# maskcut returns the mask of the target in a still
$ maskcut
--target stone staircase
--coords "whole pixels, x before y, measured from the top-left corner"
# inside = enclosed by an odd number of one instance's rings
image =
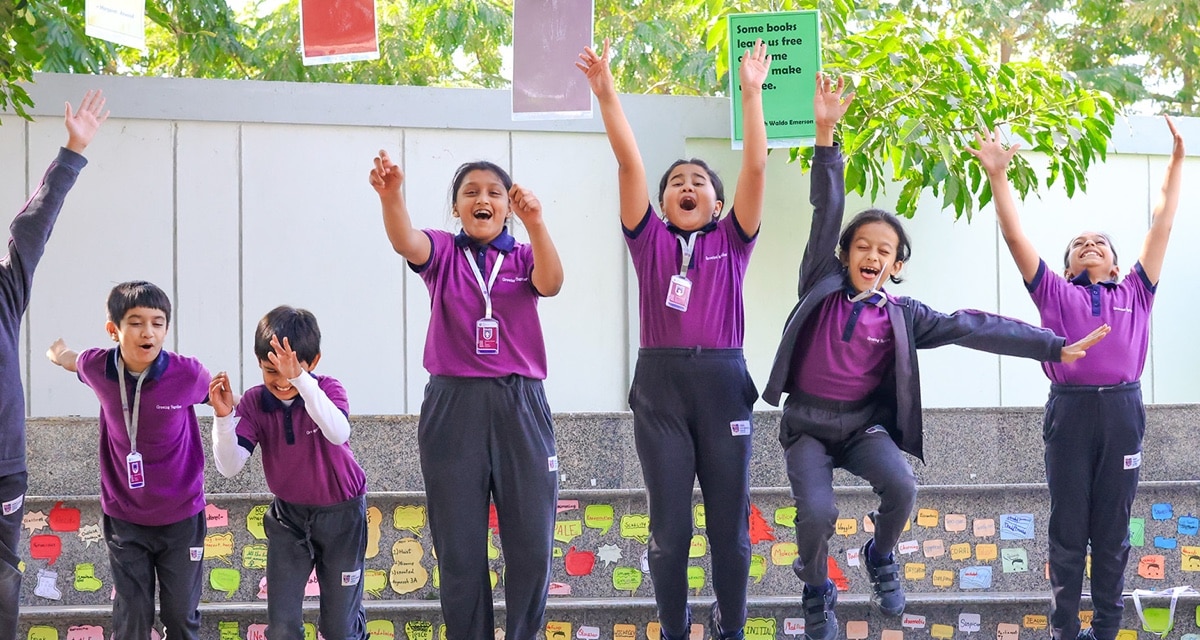
[[[1043,481],[1039,409],[933,410],[926,413],[927,465],[915,464],[921,484],[917,511],[899,549],[910,600],[904,619],[879,618],[869,607],[869,586],[855,556],[868,537],[866,514],[877,502],[871,490],[849,475],[837,475],[841,519],[831,547],[831,562],[844,587],[838,610],[846,640],[947,639],[996,634],[1004,640],[1044,638],[1049,598],[1045,533],[1049,500]],[[547,612],[547,638],[656,638],[653,589],[644,565],[648,521],[629,414],[561,414],[556,421],[561,484],[553,585]],[[99,528],[94,419],[32,419],[29,424],[30,486],[22,551],[26,564],[22,600],[22,638],[104,638],[111,625],[111,578]],[[368,475],[370,520],[366,583],[368,619],[376,638],[431,639],[440,635],[436,564],[429,539],[416,454],[416,421],[412,416],[354,417],[353,447]],[[1158,589],[1200,581],[1200,475],[1194,443],[1199,406],[1150,407],[1141,487],[1134,511],[1133,544],[1126,589]],[[210,461],[207,476],[209,529],[202,610],[206,639],[262,638],[266,615],[263,585],[265,550],[260,518],[270,499],[257,461],[232,480],[217,475]],[[751,528],[754,558],[750,577],[748,638],[797,638],[800,634],[799,585],[789,565],[795,554],[792,505],[776,437],[778,413],[756,415]],[[712,599],[702,505],[697,491],[691,568],[694,638],[703,637]],[[1170,637],[1198,634],[1198,597],[1182,597]],[[496,587],[498,626],[503,622],[503,556],[494,530],[488,535]],[[1128,599],[1124,628],[1136,636],[1140,623]],[[317,597],[306,602],[308,620],[315,623]],[[1167,607],[1168,599],[1148,598],[1146,606]]]

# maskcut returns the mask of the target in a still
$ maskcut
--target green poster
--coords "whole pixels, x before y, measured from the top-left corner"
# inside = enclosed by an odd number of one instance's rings
[[[733,149],[740,149],[743,141],[741,98],[739,79],[740,58],[759,38],[764,41],[772,61],[763,90],[763,106],[769,147],[790,147],[814,144],[816,130],[812,108],[816,73],[821,69],[818,10],[755,14],[735,14],[728,16],[729,68]]]

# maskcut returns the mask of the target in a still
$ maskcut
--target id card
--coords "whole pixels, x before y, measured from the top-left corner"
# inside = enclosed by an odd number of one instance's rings
[[[479,355],[496,355],[499,351],[499,329],[498,322],[494,319],[484,318],[477,321],[476,326],[476,334],[475,338],[476,346],[476,353]]]
[[[672,277],[669,286],[665,305],[670,308],[686,312],[689,304],[692,283],[685,277],[676,275]]]
[[[130,489],[138,489],[144,487],[145,482],[142,455],[138,452],[133,452],[127,455],[127,460],[128,484]]]

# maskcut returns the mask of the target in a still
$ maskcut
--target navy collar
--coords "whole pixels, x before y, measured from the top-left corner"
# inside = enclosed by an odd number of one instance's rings
[[[156,380],[164,373],[168,365],[168,358],[165,350],[161,350],[155,361],[144,371],[143,375],[148,376],[146,381]],[[107,378],[114,381],[118,380],[118,375],[117,358],[120,351],[120,346],[111,348],[106,358],[106,365],[105,374]],[[127,372],[131,376],[134,374]]]
[[[508,232],[507,228],[502,228],[501,233],[494,239],[485,245],[496,249],[501,252],[506,254],[512,251],[515,245],[515,238]],[[476,251],[483,250],[486,246],[479,243],[465,234],[465,231],[460,231],[454,238],[455,247],[459,249],[469,247]]]
[[[882,307],[884,302],[886,302],[886,292],[880,289],[880,292],[854,303],[855,305],[864,304],[869,304],[873,306]],[[848,301],[861,293],[847,283],[842,287]]]
[[[1071,284],[1087,287],[1093,284],[1103,285],[1108,288],[1114,288],[1118,286],[1118,284],[1115,280],[1111,279],[1095,283],[1091,282],[1088,272],[1085,270],[1070,280]]]
[[[687,237],[693,233],[698,232],[706,234],[711,232],[717,228],[717,221],[714,219],[699,229],[692,231],[686,231],[679,228],[669,222],[666,225],[667,229],[672,233],[678,236]]]
[[[290,408],[300,407],[303,408],[304,404],[303,398],[299,395],[292,399],[290,407],[276,397],[264,386],[261,389],[261,407],[264,412],[269,412],[283,411]]]

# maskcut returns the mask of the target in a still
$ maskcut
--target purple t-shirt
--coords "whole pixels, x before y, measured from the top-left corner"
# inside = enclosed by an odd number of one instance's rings
[[[491,292],[494,318],[499,326],[499,349],[497,354],[483,355],[476,353],[476,322],[485,317],[485,304],[482,292],[463,249],[478,252],[461,233],[457,236],[444,231],[425,229],[432,245],[429,260],[423,265],[409,265],[426,283],[431,297],[431,315],[424,353],[424,365],[430,374],[463,377],[500,377],[515,374],[534,379],[545,379],[547,370],[544,340],[537,309],[539,296],[531,281],[534,264],[532,247],[518,243],[506,231],[484,248],[485,257],[481,275],[487,283],[498,255],[506,255]]]
[[[830,400],[853,402],[865,398],[877,388],[895,360],[895,340],[887,309],[863,302],[852,303],[843,290],[826,297],[802,328],[797,341],[800,346],[793,357],[791,389]]]
[[[298,396],[287,407],[261,384],[247,391],[235,411],[240,420],[236,429],[239,443],[249,451],[261,444],[265,478],[272,493],[285,502],[313,506],[331,506],[366,494],[365,474],[356,461],[348,443],[334,445],[322,433],[305,408],[303,399]],[[313,374],[319,387],[343,414],[349,415],[348,399],[344,389],[335,378]]]
[[[665,305],[671,278],[680,274],[682,249],[676,234],[656,214],[652,206],[648,206],[646,215],[635,230],[625,230],[626,241],[639,282],[640,346],[644,348],[694,347],[713,348],[742,348],[744,333],[743,280],[757,237],[747,237],[732,212],[715,223],[710,230],[697,238],[687,276],[692,284],[688,307],[685,313]]]
[[[1086,274],[1074,281],[1068,281],[1061,275],[1050,271],[1043,260],[1032,281],[1026,285],[1040,314],[1042,326],[1066,338],[1068,344],[1081,339],[1104,323],[1110,324],[1111,332],[1088,351],[1087,357],[1070,364],[1046,362],[1042,365],[1047,377],[1054,383],[1081,385],[1112,385],[1139,380],[1144,367],[1148,347],[1150,316],[1157,285],[1150,283],[1140,263],[1135,263],[1128,274],[1119,284],[1111,281],[1094,284],[1084,281]]]
[[[137,380],[126,372],[126,389],[132,411],[138,411],[137,451],[143,457],[144,487],[130,489],[127,457],[131,452],[129,435],[123,415],[116,360],[117,348],[108,349],[92,348],[78,354],[77,369],[79,379],[93,389],[100,403],[99,428],[99,462],[102,511],[109,516],[144,526],[160,526],[175,523],[195,515],[204,509],[204,452],[194,405],[206,402],[211,375],[198,360],[163,350],[155,361],[142,375],[147,377],[142,386],[139,409],[132,406]]]

